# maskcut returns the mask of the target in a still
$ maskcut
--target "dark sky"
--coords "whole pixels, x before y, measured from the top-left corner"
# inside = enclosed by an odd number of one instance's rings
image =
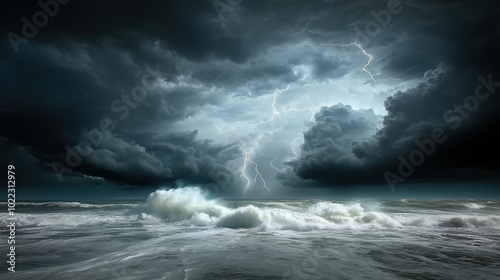
[[[0,147],[3,165],[14,164],[19,173],[17,184],[35,190],[86,189],[146,189],[172,185],[198,184],[219,193],[260,193],[307,192],[315,187],[347,190],[361,186],[395,190],[402,184],[469,184],[471,192],[480,184],[498,185],[500,181],[500,137],[498,132],[500,120],[500,3],[496,1],[433,1],[429,0],[381,1],[274,1],[270,0],[166,1],[98,1],[66,0],[12,1],[1,3],[0,76]]]

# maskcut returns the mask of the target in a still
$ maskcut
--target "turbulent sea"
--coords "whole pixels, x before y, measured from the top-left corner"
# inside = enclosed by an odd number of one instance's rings
[[[138,202],[18,202],[16,206],[16,273],[7,272],[6,259],[7,216],[3,212],[1,219],[0,240],[3,245],[1,279],[83,279],[87,280],[100,279],[207,279],[468,279],[500,279],[500,201],[458,200],[390,200],[380,201],[280,200],[209,200],[196,188],[161,190]],[[4,202],[0,207],[7,209]]]

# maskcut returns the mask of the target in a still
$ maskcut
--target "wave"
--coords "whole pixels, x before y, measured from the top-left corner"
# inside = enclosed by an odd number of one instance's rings
[[[84,214],[68,213],[32,214],[16,213],[16,224],[22,227],[33,226],[38,226],[61,227],[66,228],[70,227],[94,225],[103,225],[103,226],[122,223],[129,223],[134,220],[133,217],[120,215],[101,215],[93,213],[82,213]],[[10,223],[9,219],[1,217],[0,220],[0,227]]]
[[[103,208],[130,207],[137,206],[137,204],[110,203],[104,204],[95,204],[75,202],[59,202],[17,202],[16,205],[19,206],[41,207],[54,208]],[[3,201],[0,205],[7,205]]]
[[[383,206],[392,207],[401,207],[417,209],[425,209],[447,211],[451,211],[449,212],[464,210],[462,211],[475,210],[479,210],[481,209],[486,211],[490,210],[493,211],[497,211],[500,207],[500,201],[473,201],[475,202],[460,200],[415,200],[401,199],[399,200],[383,201],[382,204]]]
[[[477,203],[464,203],[463,205],[468,208],[471,209],[482,209],[486,207],[485,205]]]
[[[194,187],[185,187],[176,189],[154,191],[147,197],[147,205],[137,204],[62,202],[18,202],[17,205],[23,208],[22,212],[16,213],[19,225],[32,226],[71,226],[101,224],[112,224],[126,222],[138,216],[139,223],[174,223],[197,227],[240,228],[254,228],[264,230],[290,230],[299,231],[358,228],[362,229],[381,228],[397,228],[413,230],[431,228],[487,228],[500,229],[500,218],[497,213],[498,201],[440,201],[447,209],[431,207],[440,205],[438,201],[414,201],[410,200],[362,203],[334,202],[316,200],[268,201],[222,201],[215,199],[208,199],[202,189]],[[0,217],[0,225],[7,224],[7,217]]]
[[[202,192],[199,188],[187,187],[185,188],[167,190],[159,190],[150,194],[147,200],[148,207],[151,209],[152,214],[160,218],[171,221],[176,221],[188,219],[197,213],[204,213],[210,216],[214,216],[222,214],[229,209],[218,204],[217,200],[207,200]]]
[[[266,204],[260,203],[256,205],[252,204],[231,208],[220,201],[207,199],[199,188],[186,187],[177,189],[165,190],[159,190],[150,194],[147,200],[150,213],[143,213],[138,217],[142,220],[157,219],[169,222],[176,222],[194,226],[220,227],[233,229],[240,228],[257,228],[265,230],[292,230],[301,231],[327,229],[352,228],[356,227],[375,228],[434,227],[485,227],[500,228],[500,218],[493,216],[485,216],[479,217],[471,216],[429,215],[412,213],[408,214],[400,213],[385,213],[377,211],[368,211],[358,203],[345,204],[322,201],[300,207],[284,207],[282,203],[276,202]]]

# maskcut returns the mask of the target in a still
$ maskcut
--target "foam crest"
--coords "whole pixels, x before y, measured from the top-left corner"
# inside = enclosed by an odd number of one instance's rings
[[[127,216],[119,215],[112,215],[84,214],[66,213],[61,215],[60,213],[40,214],[32,214],[16,213],[17,219],[15,223],[21,226],[42,226],[65,227],[72,227],[88,225],[95,225],[99,224],[106,225],[129,222],[131,218]],[[10,221],[5,218],[0,218],[0,226],[7,225]]]
[[[480,209],[485,208],[485,206],[481,204],[475,203],[465,203],[464,206],[470,209]]]
[[[153,220],[153,217],[169,222],[177,222],[188,225],[195,226],[221,227],[234,229],[241,228],[256,228],[264,230],[287,230],[304,231],[320,229],[357,228],[418,228],[441,227],[484,227],[497,228],[500,223],[500,219],[493,216],[473,217],[475,216],[462,217],[446,214],[440,215],[421,213],[385,213],[378,211],[369,211],[358,203],[345,204],[321,201],[311,204],[300,205],[295,203],[293,207],[285,205],[281,202],[264,203],[260,202],[231,208],[224,205],[219,200],[208,200],[200,189],[193,187],[186,187],[177,189],[165,190],[159,190],[150,194],[147,200],[150,214],[142,213],[139,218],[143,220]]]
[[[319,202],[309,208],[307,212],[311,214],[319,216],[324,218],[330,221],[338,223],[342,223],[356,217],[361,217],[364,213],[364,209],[358,203],[348,206],[342,204],[327,202]]]
[[[150,194],[147,200],[147,204],[153,215],[157,216],[165,220],[172,221],[177,221],[190,219],[194,215],[203,213],[209,216],[215,216],[221,214],[228,209],[218,204],[216,200],[207,200],[199,188],[189,187],[166,190],[158,190]]]
[[[231,228],[258,228],[272,230],[306,230],[336,228],[340,226],[348,226],[371,225],[387,227],[392,227],[400,225],[397,221],[382,213],[366,213],[359,203],[350,205],[327,202],[318,202],[309,207],[277,207],[273,204],[257,206],[253,205],[242,206],[233,209],[222,205],[216,200],[207,200],[200,188],[186,187],[177,189],[159,190],[149,195],[147,202],[152,215],[166,221],[175,221],[197,226],[209,226]],[[150,214],[142,213],[139,218],[143,220],[152,220]]]

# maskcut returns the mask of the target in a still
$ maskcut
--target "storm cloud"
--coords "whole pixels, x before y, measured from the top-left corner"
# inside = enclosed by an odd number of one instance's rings
[[[436,128],[442,129],[448,137],[405,182],[498,178],[500,152],[496,130],[500,115],[497,83],[500,79],[498,50],[500,46],[499,4],[491,1],[481,4],[464,1],[316,1],[234,1],[222,11],[210,1],[102,1],[98,3],[42,0],[41,4],[31,1],[8,1],[2,4],[0,51],[0,145],[9,157],[2,160],[24,166],[37,176],[39,184],[49,185],[61,180],[135,187],[156,186],[181,180],[199,183],[217,182],[221,176],[242,190],[246,184],[264,186],[281,185],[288,187],[293,179],[329,187],[364,184],[385,184],[384,171],[397,172],[400,155],[407,158],[418,147],[414,141],[428,139]],[[476,94],[477,85],[482,85],[481,94],[491,94],[466,116],[455,107]],[[40,12],[47,13],[47,24],[38,24]],[[103,140],[93,144],[88,132]]]

